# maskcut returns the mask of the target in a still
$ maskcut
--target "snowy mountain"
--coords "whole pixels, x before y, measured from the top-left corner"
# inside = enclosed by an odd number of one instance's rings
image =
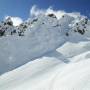
[[[29,19],[25,21],[21,24],[17,26],[14,26],[12,21],[10,17],[9,17],[0,23],[0,74],[0,90],[89,90],[90,88],[90,37],[90,20],[86,17],[81,15],[79,16],[75,16],[71,14],[65,14],[59,19],[58,20],[57,16],[52,13],[48,14],[41,14],[35,17]]]

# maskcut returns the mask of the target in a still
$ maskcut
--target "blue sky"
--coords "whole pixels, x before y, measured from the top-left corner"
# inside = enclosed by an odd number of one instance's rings
[[[89,17],[90,13],[90,0],[0,0],[0,20],[5,16],[7,15],[20,17],[25,20],[26,19],[29,17],[30,8],[34,5],[36,5],[40,8],[44,8],[43,9],[50,7],[48,6],[52,6],[55,10],[60,10],[58,9],[63,10],[65,10],[67,12],[74,12],[72,11],[76,12],[80,12],[80,13],[88,16],[89,18],[90,16]]]

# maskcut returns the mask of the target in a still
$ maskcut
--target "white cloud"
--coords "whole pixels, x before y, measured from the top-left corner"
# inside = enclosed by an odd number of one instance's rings
[[[9,17],[10,17],[12,21],[14,26],[16,26],[20,25],[23,21],[20,17],[17,17],[5,16],[5,20],[6,19]]]
[[[55,14],[58,19],[59,19],[65,14],[67,14],[71,16],[76,18],[76,17],[80,16],[80,13],[78,12],[67,13],[66,11],[62,10],[55,10],[51,7],[50,7],[46,9],[40,9],[35,5],[33,5],[30,11],[30,16],[32,17],[33,16],[37,16],[41,14],[46,14],[46,15],[51,13]]]
[[[38,16],[39,14],[43,14],[45,10],[44,9],[40,9],[35,5],[33,5],[30,11],[30,16]]]

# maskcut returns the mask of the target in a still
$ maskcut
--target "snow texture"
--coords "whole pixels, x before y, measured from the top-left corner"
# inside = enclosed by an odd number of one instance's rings
[[[42,14],[40,15],[35,17],[31,19],[29,19],[18,26],[14,26],[10,17],[0,23],[0,90],[90,90],[90,20],[86,17],[83,16],[75,17],[71,15],[67,14],[63,15],[59,20],[54,14],[50,14],[46,15]]]

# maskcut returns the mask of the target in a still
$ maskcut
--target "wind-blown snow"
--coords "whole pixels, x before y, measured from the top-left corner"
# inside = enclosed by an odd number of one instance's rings
[[[4,28],[4,29],[8,27],[8,30],[5,31],[5,35],[1,36],[0,39],[0,75],[1,73],[0,80],[0,90],[90,90],[90,20],[88,19],[84,16],[77,15],[77,17],[71,14],[66,14],[66,13],[59,19],[53,14],[45,14],[43,13],[38,16],[32,19],[29,19],[21,24],[20,26],[16,27],[11,25],[7,25],[8,21],[11,22],[10,19],[5,21],[5,23],[1,23],[1,29]],[[10,33],[14,30],[16,30],[15,34]],[[1,35],[3,34],[0,31]],[[3,24],[7,23],[6,24],[6,25]]]
[[[78,18],[76,17],[81,16],[79,12],[76,12],[68,13],[63,10],[54,10],[53,7],[50,6],[48,9],[40,9],[37,5],[33,5],[31,9],[30,10],[30,15],[31,17],[41,15],[39,14],[43,14],[47,15],[53,13],[55,16],[56,14],[57,19],[63,18],[61,17],[65,14],[75,17],[73,18]]]

